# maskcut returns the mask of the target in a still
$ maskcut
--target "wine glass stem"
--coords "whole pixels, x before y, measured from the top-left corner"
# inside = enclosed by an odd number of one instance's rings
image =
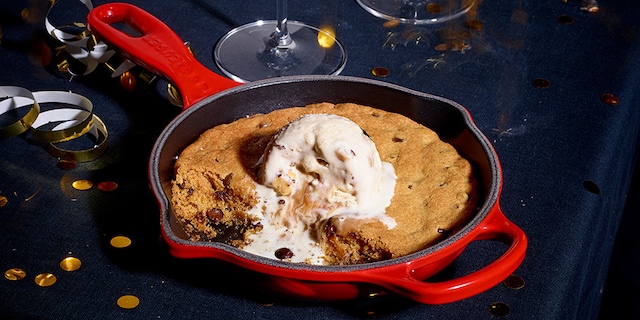
[[[276,0],[276,13],[277,23],[275,32],[272,34],[271,39],[274,44],[278,47],[282,47],[291,45],[292,40],[288,31],[287,26],[287,0]]]

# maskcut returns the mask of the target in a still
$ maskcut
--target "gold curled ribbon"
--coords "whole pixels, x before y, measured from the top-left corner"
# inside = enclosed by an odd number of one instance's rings
[[[68,160],[72,159],[77,162],[84,162],[93,160],[101,155],[106,151],[108,134],[105,125],[98,117],[93,114],[93,105],[90,100],[81,95],[70,92],[56,91],[42,91],[33,93],[35,100],[40,104],[51,103],[78,106],[83,109],[71,108],[59,108],[43,111],[32,125],[32,135],[37,140],[49,143],[48,150],[50,154],[59,158]],[[81,137],[87,134],[93,137],[94,144],[91,148],[78,150],[62,148],[61,143]],[[50,130],[44,127],[54,126]]]
[[[10,124],[0,128],[0,140],[19,135],[20,134],[28,130],[37,118],[40,112],[40,108],[33,95],[30,91],[21,87],[9,86],[0,86],[0,98],[3,99],[0,103],[0,116],[29,105],[29,111],[16,121]]]
[[[60,75],[71,79],[77,76],[85,76],[95,71],[98,66],[105,66],[107,71],[111,73],[111,79],[120,77],[121,85],[126,91],[132,91],[137,87],[136,82],[140,80],[147,85],[151,84],[157,77],[145,70],[133,72],[134,68],[138,67],[135,63],[116,53],[105,44],[90,33],[85,22],[72,22],[55,26],[50,21],[50,16],[55,6],[61,0],[49,0],[49,7],[44,22],[47,32],[62,45],[54,48],[55,58],[55,66]],[[174,105],[182,108],[182,100],[176,89],[169,83],[167,87],[169,102]],[[90,11],[94,8],[91,0],[75,0],[81,3]],[[189,43],[184,43],[192,54],[194,53]]]
[[[42,91],[33,93],[35,100],[40,104],[51,103],[78,106],[85,110],[70,108],[58,108],[46,111],[42,111],[38,117],[32,125],[32,135],[37,140],[45,142],[58,142],[67,141],[78,137],[84,134],[89,130],[93,117],[93,106],[90,100],[81,95],[69,92],[57,91]],[[59,123],[52,129],[40,129],[50,124],[54,124]]]
[[[56,27],[49,21],[49,16],[58,1],[51,0],[49,3],[49,9],[45,18],[45,27],[48,33],[59,42],[63,44],[56,49],[56,62],[58,69],[66,77],[83,76],[91,73],[101,64],[107,63],[115,54],[115,50],[110,50],[106,44],[98,40],[88,31],[84,22],[75,22],[69,23]],[[114,68],[114,74],[111,76],[115,78],[135,65],[126,59],[119,67]],[[89,0],[79,0],[89,11],[93,9],[93,3]],[[73,33],[62,30],[72,28],[78,31]],[[78,64],[71,64],[70,59],[80,63]]]
[[[31,109],[24,116],[13,123],[0,129],[0,139],[18,135],[30,129],[33,137],[39,141],[48,143],[48,152],[61,159],[83,162],[94,160],[106,151],[108,133],[105,125],[102,120],[93,114],[93,105],[90,100],[81,95],[70,92],[56,91],[47,91],[31,92],[24,88],[11,86],[0,86],[0,94],[6,98],[0,102],[0,115],[29,105]],[[78,150],[73,150],[63,147],[64,143],[86,135],[91,136],[94,143],[92,147]],[[54,104],[58,107],[41,112],[41,104]],[[66,106],[74,106],[77,108],[59,107],[61,105]]]
[[[48,152],[52,155],[60,159],[71,160],[78,162],[85,162],[93,160],[101,156],[106,151],[108,143],[107,144],[108,133],[105,125],[101,119],[96,115],[92,115],[93,120],[87,134],[92,136],[94,143],[93,147],[85,149],[75,150],[64,148],[58,143],[49,143],[48,148]]]

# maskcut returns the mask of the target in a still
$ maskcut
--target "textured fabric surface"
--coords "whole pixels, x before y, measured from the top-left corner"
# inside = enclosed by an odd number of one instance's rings
[[[32,91],[47,90],[72,91],[88,97],[109,131],[109,149],[104,156],[65,171],[56,166],[57,160],[28,134],[0,141],[0,194],[9,200],[0,210],[0,269],[21,268],[28,274],[22,281],[0,280],[0,311],[5,319],[278,319],[344,319],[361,317],[443,319],[491,319],[490,304],[503,302],[511,308],[505,319],[597,319],[612,251],[625,205],[634,167],[640,105],[638,94],[640,71],[637,28],[640,11],[631,1],[601,1],[599,13],[581,10],[579,1],[482,1],[474,15],[484,26],[480,30],[465,28],[465,18],[440,25],[383,27],[383,21],[364,11],[355,1],[325,1],[290,1],[288,18],[315,25],[332,24],[349,55],[343,75],[372,78],[372,68],[385,67],[391,74],[381,80],[455,100],[467,108],[482,131],[493,142],[501,161],[504,179],[500,204],[507,217],[524,230],[530,240],[527,256],[515,274],[525,279],[525,287],[516,290],[500,285],[474,297],[445,305],[424,305],[391,295],[336,303],[301,301],[281,298],[252,286],[252,276],[222,262],[172,258],[160,240],[157,204],[148,186],[147,163],[154,141],[163,128],[180,111],[166,99],[166,83],[158,80],[148,87],[127,92],[103,70],[70,80],[39,64],[39,42],[53,48],[59,45],[44,31],[45,1],[3,1],[0,5],[0,85],[22,86]],[[275,16],[275,1],[130,1],[164,21],[194,49],[198,61],[219,74],[211,55],[213,44],[234,26]],[[494,241],[476,241],[437,278],[449,279],[470,273],[498,258],[507,247]],[[471,47],[456,51],[435,50],[449,34],[441,30],[470,31],[471,37],[457,33]],[[86,9],[78,2],[63,0],[70,19],[77,21],[86,15]],[[135,309],[120,309],[115,300],[125,294],[137,295],[141,302]],[[58,263],[69,254],[83,261],[80,269],[70,272],[61,270]],[[55,274],[58,282],[49,287],[38,287],[33,278],[44,271]],[[109,240],[117,234],[131,237],[132,246],[122,249],[111,248]],[[83,192],[70,186],[77,179],[91,179],[95,187]],[[95,185],[102,181],[116,181],[120,187],[112,192],[101,192]],[[616,96],[620,102],[612,107],[599,99],[607,92]],[[531,83],[538,77],[550,81],[545,89]],[[55,23],[72,23],[61,13]],[[25,16],[23,8],[38,9]]]

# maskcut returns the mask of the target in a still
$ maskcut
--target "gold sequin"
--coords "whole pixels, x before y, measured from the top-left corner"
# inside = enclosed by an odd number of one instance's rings
[[[116,190],[118,188],[118,184],[116,182],[110,181],[105,181],[98,183],[98,189],[102,191],[108,192]]]
[[[510,307],[506,304],[502,302],[494,302],[489,306],[488,310],[492,315],[497,316],[499,317],[508,315],[510,312]]]
[[[136,87],[136,78],[131,72],[127,71],[125,71],[120,75],[119,80],[122,88],[127,91],[130,92],[134,91]]]
[[[138,306],[140,301],[136,296],[132,295],[122,295],[117,301],[118,306],[125,309],[130,309],[134,308]]]
[[[604,103],[608,105],[613,106],[617,105],[619,102],[618,98],[614,95],[613,94],[605,93],[600,96],[600,100]]]
[[[128,247],[132,243],[131,239],[125,236],[114,236],[110,241],[111,246],[115,247],[116,248],[123,248]]]
[[[0,196],[0,207],[2,207],[6,205],[8,203],[8,199],[4,196]]]
[[[382,67],[377,67],[372,70],[372,74],[377,77],[385,77],[389,75],[390,73],[389,69]]]
[[[441,12],[442,8],[439,4],[434,3],[430,3],[426,5],[426,11],[432,14],[438,14]]]
[[[72,257],[66,257],[60,262],[60,266],[63,270],[68,271],[73,271],[78,270],[81,266],[81,262],[78,258]]]
[[[29,22],[33,22],[37,21],[38,17],[37,10],[36,12],[35,8],[25,8],[21,10],[21,16],[25,21]]]
[[[508,288],[513,289],[520,289],[524,287],[525,283],[524,279],[518,275],[512,274],[503,281],[503,285]]]
[[[77,180],[72,183],[72,185],[75,189],[80,190],[87,190],[92,188],[93,184],[92,181],[80,179],[82,180]]]
[[[331,26],[322,26],[319,31],[318,33],[317,40],[319,45],[323,48],[330,48],[334,46],[336,40],[335,35],[335,31],[333,27]]]
[[[26,276],[26,272],[22,269],[18,268],[12,268],[5,271],[4,275],[6,279],[13,281],[21,280],[22,279]]]
[[[56,276],[50,273],[42,273],[37,275],[34,280],[36,284],[40,286],[45,287],[53,285],[57,280]]]

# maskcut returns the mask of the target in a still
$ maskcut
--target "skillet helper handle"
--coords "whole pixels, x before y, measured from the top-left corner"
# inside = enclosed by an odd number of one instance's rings
[[[90,11],[87,18],[89,31],[103,41],[130,60],[152,72],[164,77],[178,88],[182,97],[184,109],[207,97],[219,92],[241,84],[216,74],[198,62],[178,35],[164,23],[149,13],[135,6],[124,3],[109,3],[97,7]],[[113,25],[124,23],[137,31],[139,36],[128,35]]]
[[[462,300],[474,296],[492,288],[504,280],[516,270],[524,259],[528,242],[525,234],[519,227],[507,219],[498,208],[480,224],[472,241],[485,240],[497,240],[509,244],[509,247],[501,257],[479,270],[458,278],[441,282],[426,282],[412,277],[413,271],[421,267],[419,260],[407,266],[406,274],[394,279],[387,278],[383,286],[396,293],[426,304],[443,304]]]

